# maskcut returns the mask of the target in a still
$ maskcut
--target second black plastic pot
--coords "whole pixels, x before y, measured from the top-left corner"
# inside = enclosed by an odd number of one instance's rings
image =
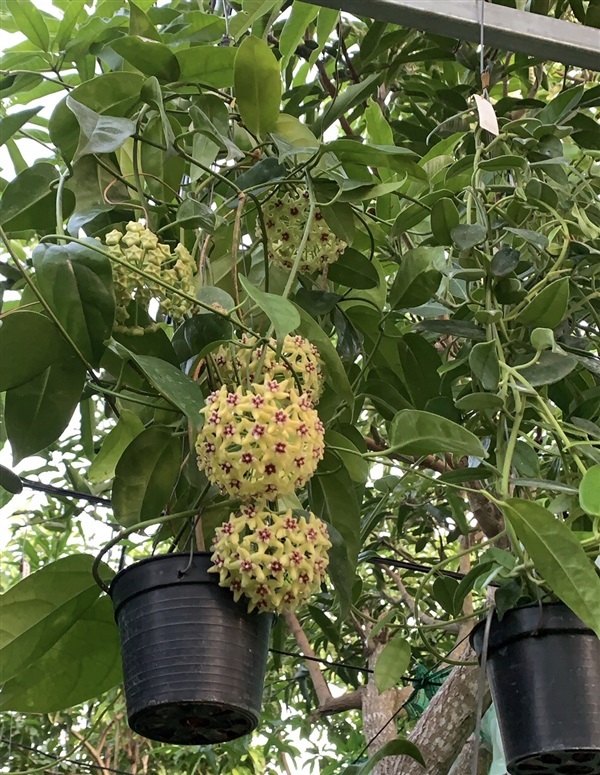
[[[111,584],[110,591],[120,632],[125,690],[129,725],[136,732],[153,740],[178,744],[211,744],[229,741],[249,733],[257,726],[260,712],[270,632],[273,620],[272,614],[247,613],[245,602],[235,603],[231,592],[218,586],[218,576],[209,572],[210,553],[195,553],[192,558],[187,553],[155,556],[132,565],[116,575]]]
[[[520,607],[508,611],[501,620],[494,616],[491,627],[487,655],[487,673],[498,718],[509,773],[513,775],[600,775],[600,639],[569,608],[561,603]],[[484,644],[485,621],[472,630],[471,641],[481,661]]]

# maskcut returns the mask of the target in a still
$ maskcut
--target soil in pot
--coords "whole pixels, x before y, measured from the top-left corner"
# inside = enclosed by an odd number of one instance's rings
[[[112,581],[110,591],[120,632],[125,690],[129,725],[137,733],[156,741],[180,744],[213,744],[229,741],[250,733],[258,724],[261,706],[269,639],[273,616],[265,613],[248,613],[244,602],[235,603],[230,591],[218,586],[218,575],[207,572],[211,566],[210,553],[162,555],[146,559],[121,571]]]
[[[487,672],[493,699],[495,704],[509,772],[513,775],[600,775],[600,639],[562,602],[522,607],[508,611],[501,621],[494,615],[488,645]],[[483,649],[485,622],[481,622],[472,632],[471,641],[480,659]]]

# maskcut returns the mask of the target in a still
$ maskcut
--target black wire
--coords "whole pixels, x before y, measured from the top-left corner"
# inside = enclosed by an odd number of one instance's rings
[[[50,494],[60,496],[71,497],[76,499],[85,500],[89,502],[108,506],[112,505],[111,500],[91,494],[62,488],[58,488],[53,486],[31,481],[23,478],[21,480],[22,485],[27,488],[44,492]]]
[[[294,657],[300,659],[317,662],[321,663],[330,667],[338,667],[368,673],[374,673],[374,670],[364,667],[360,667],[340,662],[323,659],[274,648],[268,649],[272,653]]]
[[[13,746],[39,754],[58,762],[62,762],[79,765],[77,766],[95,770],[102,770],[120,775],[134,775],[130,772],[96,764],[91,764],[67,758],[63,758],[46,752],[37,748],[6,739],[2,737],[0,741]]]
[[[365,745],[358,755],[352,762],[352,764],[357,764],[372,744],[395,719],[399,714],[414,697],[417,693],[416,689],[411,694],[407,700],[400,706],[388,720],[370,740]]]
[[[432,566],[407,561],[403,561],[391,558],[377,556],[365,558],[363,562],[379,565],[388,565],[422,573],[428,573],[432,570]],[[440,569],[435,572],[444,576],[459,580],[465,579],[465,574],[457,572]]]

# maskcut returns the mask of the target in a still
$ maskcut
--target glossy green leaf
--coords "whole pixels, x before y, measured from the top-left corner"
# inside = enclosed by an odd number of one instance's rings
[[[475,393],[466,395],[455,401],[456,408],[463,412],[476,411],[497,411],[503,408],[504,403],[501,397],[487,393]]]
[[[0,596],[0,656],[2,664],[2,680],[7,681],[19,673],[45,654],[94,603],[100,592],[91,573],[93,557],[85,554],[76,554],[65,557],[45,566],[40,570],[21,580]]]
[[[490,391],[495,391],[498,386],[500,378],[500,366],[495,342],[484,342],[474,345],[469,355],[469,363],[471,370],[480,382],[485,390]]]
[[[559,598],[590,627],[600,636],[600,579],[578,540],[566,524],[538,503],[528,500],[510,498],[503,510],[505,515],[533,562],[537,571]]]
[[[62,637],[32,664],[4,683],[0,699],[0,711],[8,710],[29,713],[48,713],[65,709],[94,698],[122,682],[119,638],[110,597],[104,596],[96,601],[79,617],[73,620],[73,624]]]
[[[374,678],[378,692],[382,693],[387,690],[397,686],[410,665],[411,655],[411,646],[404,638],[396,636],[385,645],[380,654],[375,664],[374,673]]]
[[[369,473],[369,465],[367,461],[361,457],[361,453],[354,443],[346,436],[336,431],[328,430],[325,435],[325,439],[326,447],[330,446],[337,447],[334,454],[341,459],[353,482],[364,484],[367,480]]]
[[[121,409],[119,418],[114,428],[107,434],[102,443],[100,450],[92,462],[87,474],[88,481],[92,483],[101,483],[113,478],[116,466],[124,451],[131,441],[144,430],[144,425],[137,415],[126,409]]]
[[[416,410],[401,410],[394,418],[390,431],[390,444],[396,451],[409,455],[426,455],[438,453],[449,453],[458,457],[471,456],[485,459],[487,455],[478,438],[465,428],[443,417],[428,412]]]
[[[479,161],[479,169],[486,171],[505,171],[515,169],[524,169],[527,165],[527,160],[522,156],[508,154],[504,155],[500,155],[486,160]]]
[[[116,349],[127,358],[131,358],[141,369],[149,381],[165,399],[178,408],[187,416],[193,427],[198,427],[202,424],[200,411],[204,405],[204,399],[199,385],[176,367],[159,358],[148,355],[136,354],[117,344]]]
[[[38,287],[45,300],[78,348],[93,366],[98,366],[105,349],[105,342],[111,335],[115,312],[115,302],[110,261],[107,257],[92,249],[76,243],[55,245],[47,244],[37,245],[32,254]]]
[[[546,248],[548,244],[548,237],[544,235],[529,229],[523,229],[508,227],[506,227],[506,231],[510,232],[521,238],[526,242],[533,245],[539,249],[542,250]]]
[[[318,348],[325,367],[325,380],[335,391],[340,398],[351,408],[354,404],[354,394],[343,364],[331,340],[315,320],[303,309],[295,304],[296,309],[300,316],[300,323],[298,327],[298,332]]]
[[[438,319],[424,320],[419,323],[418,328],[423,330],[467,339],[475,341],[480,341],[485,340],[485,329],[468,320],[460,320],[452,319],[448,320]]]
[[[328,570],[340,604],[341,618],[345,617],[349,611],[360,542],[360,509],[352,481],[346,469],[342,468],[334,473],[314,477],[311,481],[311,493],[316,502],[311,504],[314,510],[332,526],[330,537],[333,545],[330,551],[330,564]]]
[[[341,116],[345,114],[352,108],[361,103],[370,95],[375,93],[377,85],[382,77],[380,73],[372,73],[359,83],[350,85],[345,89],[341,93],[332,104],[326,104],[322,113],[311,128],[317,137],[320,137],[326,129],[334,123]]]
[[[292,4],[291,12],[285,22],[279,38],[279,49],[282,55],[281,69],[284,70],[289,62],[297,47],[303,41],[303,37],[309,24],[315,19],[319,12],[319,7],[312,4],[297,1]]]
[[[140,99],[141,89],[146,79],[143,75],[131,72],[112,72],[99,75],[73,89],[69,94],[71,98],[102,115],[111,116],[127,116]],[[49,128],[51,139],[68,160],[72,159],[78,144],[78,123],[76,117],[67,106],[65,97],[55,108],[50,119]]]
[[[434,580],[432,587],[432,594],[437,603],[452,617],[458,616],[461,609],[457,602],[455,597],[458,590],[459,585],[457,580],[444,576],[440,576]]]
[[[579,502],[582,510],[591,516],[600,516],[600,465],[593,465],[584,475],[579,486]]]
[[[259,137],[273,130],[276,126],[280,108],[282,86],[279,65],[275,56],[266,42],[262,39],[251,36],[245,38],[237,50],[234,67],[234,87],[236,98],[236,103],[243,121],[250,132]]]
[[[361,289],[370,289],[379,286],[379,275],[373,263],[363,254],[352,248],[346,248],[344,252],[337,261],[329,265],[328,274],[328,279],[350,288]]]
[[[134,438],[126,448],[117,464],[112,493],[112,499],[115,517],[119,523],[125,527],[160,516],[171,496],[179,475],[181,463],[181,441],[172,435],[168,429],[153,425]]]
[[[171,342],[181,363],[202,353],[210,344],[226,341],[232,338],[232,324],[224,318],[214,314],[208,313],[194,315],[186,320],[176,331]]]
[[[565,318],[569,300],[569,280],[565,277],[549,284],[538,293],[534,297],[517,316],[517,320],[524,325],[536,325],[534,326],[554,329]]]
[[[437,290],[441,280],[441,274],[438,267],[444,260],[444,250],[440,247],[420,247],[408,251],[403,255],[389,297],[390,303],[395,309],[416,307],[430,300]]]
[[[231,88],[234,83],[234,62],[237,49],[233,47],[203,46],[195,46],[177,52],[177,59],[181,70],[180,76],[182,80],[194,82],[216,88]]]
[[[546,351],[541,353],[540,357],[536,363],[526,368],[521,370],[521,376],[525,378],[532,386],[537,387],[549,384],[553,384],[561,380],[574,370],[578,362],[575,356],[565,353]]]
[[[9,469],[2,465],[0,465],[0,486],[6,491],[14,495],[23,491],[23,485],[19,476]]]
[[[16,462],[45,448],[57,440],[70,422],[72,416],[78,405],[84,385],[86,368],[77,356],[68,354],[64,359],[56,361],[47,369],[32,380],[6,392],[5,420],[7,434],[13,450],[13,458]]]
[[[494,255],[491,262],[491,273],[496,277],[504,277],[512,273],[516,268],[520,259],[520,252],[507,245],[503,245]]]
[[[463,224],[453,228],[451,234],[454,244],[461,250],[467,250],[480,244],[487,238],[487,230],[482,224]]]
[[[129,16],[130,20],[129,27],[129,31],[130,35],[144,38],[156,41],[161,41],[160,35],[150,20],[147,14],[135,3],[129,0]]]
[[[240,276],[240,282],[244,290],[248,295],[265,313],[271,321],[274,327],[278,342],[282,342],[285,336],[299,327],[300,323],[300,316],[297,309],[293,303],[282,297],[271,293],[265,293],[248,281],[244,276]]]
[[[50,41],[50,37],[48,28],[42,14],[36,5],[30,0],[19,0],[16,2],[12,2],[10,6],[10,12],[19,29],[33,45],[45,52],[49,51]]]
[[[394,739],[386,743],[372,756],[363,765],[353,765],[354,769],[352,772],[348,767],[343,775],[370,775],[378,764],[387,756],[407,756],[418,762],[425,767],[426,763],[417,746],[405,739]]]
[[[54,43],[59,51],[63,51],[65,47],[71,39],[74,30],[82,14],[87,0],[69,0],[58,28]]]
[[[8,315],[3,319],[0,328],[0,363],[4,365],[0,371],[0,393],[28,382],[43,372],[55,361],[64,356],[68,346],[53,322],[47,316],[23,309]]]
[[[322,147],[322,153],[333,152],[342,162],[360,164],[388,168],[399,173],[405,173],[414,178],[425,181],[427,176],[423,169],[416,163],[417,157],[410,149],[393,146],[382,146],[363,143],[347,138],[343,138],[333,141]]]
[[[111,47],[124,59],[147,76],[153,76],[164,82],[173,82],[178,80],[180,75],[180,65],[178,59],[169,47],[160,42],[148,38],[144,39],[134,35],[129,35],[117,38],[110,43]]]
[[[3,193],[0,203],[0,223],[7,233],[29,230],[35,231],[40,234],[51,232],[55,230],[55,214],[56,192],[51,186],[58,178],[58,173],[54,166],[44,162],[33,165],[17,175],[7,186]]]
[[[458,210],[453,200],[447,197],[443,197],[434,203],[431,212],[431,229],[437,244],[448,246],[452,244],[452,230],[458,226],[460,221]]]
[[[3,145],[17,132],[34,116],[41,110],[41,106],[36,107],[13,113],[0,118],[0,147]]]
[[[71,97],[67,95],[66,104],[76,117],[79,125],[79,143],[73,158],[74,163],[85,154],[110,153],[120,148],[128,137],[132,136],[136,130],[136,126],[134,122],[126,118],[107,116],[101,115]]]

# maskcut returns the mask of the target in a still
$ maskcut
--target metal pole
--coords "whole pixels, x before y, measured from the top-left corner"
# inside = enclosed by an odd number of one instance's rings
[[[600,30],[595,28],[493,4],[486,2],[485,15],[485,36],[486,44],[504,51],[525,53],[537,59],[558,62],[575,67],[591,70],[600,70]],[[310,0],[315,4],[342,10],[356,16],[368,17],[456,39],[479,42],[479,17],[477,0]]]

